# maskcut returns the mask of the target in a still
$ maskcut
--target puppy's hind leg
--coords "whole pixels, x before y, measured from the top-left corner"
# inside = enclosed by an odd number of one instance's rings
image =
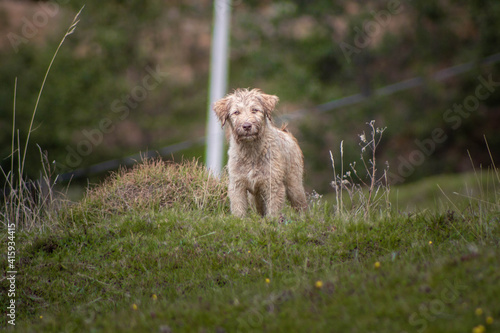
[[[307,209],[307,202],[305,192],[302,181],[301,177],[290,177],[289,182],[287,185],[286,192],[287,197],[290,202],[292,207],[298,211],[303,211]]]

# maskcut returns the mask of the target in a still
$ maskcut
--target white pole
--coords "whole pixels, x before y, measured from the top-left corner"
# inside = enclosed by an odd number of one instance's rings
[[[230,18],[231,0],[214,0],[214,13],[211,52],[211,61],[210,86],[206,143],[206,164],[208,169],[212,171],[215,175],[220,175],[222,168],[224,133],[212,109],[213,103],[225,95],[227,88],[228,54]]]

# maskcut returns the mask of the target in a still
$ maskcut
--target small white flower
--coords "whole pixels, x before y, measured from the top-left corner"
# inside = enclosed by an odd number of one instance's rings
[[[360,139],[362,142],[366,142],[366,140],[365,133],[359,135]]]

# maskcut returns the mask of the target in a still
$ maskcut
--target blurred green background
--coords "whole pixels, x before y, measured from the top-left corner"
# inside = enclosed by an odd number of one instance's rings
[[[289,121],[289,126],[299,141],[305,156],[307,191],[331,192],[332,171],[329,150],[338,155],[340,142],[344,140],[344,169],[351,161],[360,161],[359,134],[370,131],[365,123],[375,120],[378,127],[388,127],[378,151],[379,171],[388,160],[394,183],[410,182],[436,174],[465,172],[473,169],[467,150],[476,166],[489,167],[491,160],[483,136],[487,138],[493,158],[500,164],[500,83],[500,62],[484,63],[484,59],[500,52],[500,3],[496,1],[325,1],[256,1],[234,0],[232,6],[229,88],[256,87],[281,98],[276,116],[307,110]],[[27,177],[38,178],[41,167],[37,144],[45,151],[57,172],[61,173],[145,151],[156,151],[168,145],[205,136],[213,1],[204,0],[188,1],[87,0],[83,1],[4,1],[0,2],[0,153],[2,170],[10,170],[14,85],[17,76],[16,127],[23,147],[36,99],[45,71],[58,44],[78,10],[85,4],[77,29],[64,43],[49,75],[36,117],[26,164]],[[424,84],[385,96],[375,94],[378,88],[419,76]],[[366,98],[361,102],[320,113],[314,106],[359,93]],[[467,70],[440,81],[433,80],[433,75],[442,69],[470,62]],[[178,161],[185,157],[203,157],[205,147],[196,145],[171,157]],[[103,174],[90,176],[94,181]]]

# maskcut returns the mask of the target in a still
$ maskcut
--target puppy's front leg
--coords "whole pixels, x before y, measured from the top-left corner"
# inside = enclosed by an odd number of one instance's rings
[[[245,216],[248,206],[247,191],[246,187],[242,184],[238,182],[230,182],[228,189],[228,193],[230,201],[231,213],[236,216],[241,217]]]
[[[285,191],[286,193],[285,185],[283,184],[274,183],[273,185],[268,187],[264,192],[265,204],[265,216],[269,216],[272,217],[276,216],[280,213],[284,206],[285,200]]]

